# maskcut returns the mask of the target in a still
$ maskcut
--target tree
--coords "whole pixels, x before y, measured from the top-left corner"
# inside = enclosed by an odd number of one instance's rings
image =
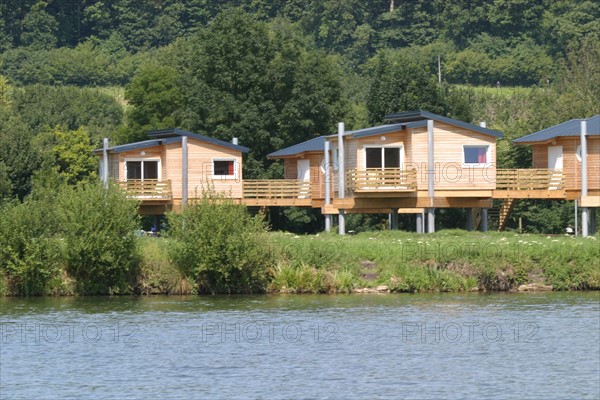
[[[169,66],[159,66],[150,64],[142,67],[131,83],[126,89],[125,95],[129,103],[133,106],[127,116],[131,129],[135,132],[134,137],[141,138],[145,135],[145,130],[173,127],[179,125],[180,119],[176,113],[181,112],[182,102],[182,97],[179,80],[179,74],[177,70]]]
[[[47,3],[43,1],[38,1],[24,17],[22,23],[21,43],[36,49],[49,49],[55,47],[57,42],[57,38],[58,24],[55,17],[46,11]]]
[[[399,51],[380,51],[373,61],[374,66],[371,87],[366,101],[369,115],[369,123],[374,124],[382,122],[384,116],[389,113],[422,109],[438,114],[451,116],[463,120],[469,120],[470,116],[465,114],[464,102],[457,103],[448,101],[448,97],[451,91],[438,85],[435,76],[427,72],[427,68],[416,63],[410,53]],[[460,105],[456,109],[453,104]],[[458,92],[455,96],[459,96]]]
[[[98,159],[94,156],[92,152],[94,148],[91,143],[89,133],[82,127],[74,131],[64,131],[60,129],[55,129],[54,134],[56,143],[53,148],[58,168],[61,175],[65,177],[67,183],[73,185],[82,182],[86,182],[91,183],[97,179]]]

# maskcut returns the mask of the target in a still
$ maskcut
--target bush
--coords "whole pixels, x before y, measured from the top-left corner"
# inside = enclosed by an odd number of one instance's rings
[[[168,222],[171,227],[170,234],[174,240],[170,249],[171,258],[183,274],[197,282],[199,293],[252,293],[264,291],[268,280],[268,272],[272,263],[270,250],[266,235],[266,226],[260,215],[252,217],[244,206],[235,204],[229,197],[208,191],[202,198],[193,201],[180,213],[169,213]]]
[[[140,258],[136,244],[136,231],[139,226],[139,217],[137,213],[137,203],[127,199],[125,194],[118,188],[111,186],[107,191],[100,183],[82,186],[76,189],[66,189],[59,195],[59,223],[66,246],[65,256],[68,273],[77,280],[78,292],[82,294],[109,294],[130,292],[138,271]]]
[[[48,204],[42,202],[29,200],[24,203],[8,203],[0,208],[0,278],[6,278],[7,286],[6,290],[7,294],[20,295],[40,295],[55,294],[61,282],[61,260],[60,241],[55,238],[52,231],[53,215],[49,210]]]

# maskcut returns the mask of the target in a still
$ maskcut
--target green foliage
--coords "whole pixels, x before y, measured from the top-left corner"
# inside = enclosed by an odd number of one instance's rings
[[[167,216],[170,227],[170,235],[174,240],[171,249],[171,258],[183,274],[198,284],[198,292],[203,293],[255,293],[265,291],[271,259],[271,253],[266,234],[266,227],[260,215],[251,217],[244,206],[238,205],[225,196],[206,191],[201,199],[197,199],[185,207],[181,213],[171,213]]]
[[[58,222],[65,245],[66,268],[68,273],[77,280],[78,292],[85,294],[102,294],[125,293],[130,291],[138,272],[140,258],[136,244],[136,233],[139,221],[136,203],[126,198],[125,194],[117,187],[112,186],[107,190],[99,183],[72,188],[68,188],[61,193],[58,200]]]
[[[125,95],[132,107],[128,117],[129,122],[133,131],[143,134],[148,130],[172,127],[180,125],[175,113],[181,110],[182,93],[179,84],[179,74],[177,70],[168,66],[159,66],[150,64],[141,68],[126,90]]]
[[[373,62],[373,76],[370,90],[366,102],[369,113],[369,120],[372,125],[381,122],[386,114],[398,111],[405,111],[422,109],[439,114],[452,116],[465,120],[469,120],[468,116],[456,114],[465,112],[465,101],[449,102],[451,89],[440,86],[436,81],[436,77],[428,72],[428,67],[420,64],[413,59],[409,51],[381,51]],[[461,107],[454,107],[459,103]],[[457,98],[458,94],[452,96]]]
[[[58,29],[58,24],[54,16],[46,11],[48,3],[40,1],[31,7],[31,10],[24,16],[22,23],[21,43],[37,49],[46,49],[54,47],[57,42],[56,34]]]
[[[61,251],[61,244],[54,236],[54,230],[55,220],[51,211],[48,210],[49,203],[38,201],[27,201],[23,203],[7,203],[0,206],[0,279],[6,277],[9,284],[8,292],[13,294],[28,295],[44,295],[53,294],[61,277],[62,258]]]
[[[91,144],[90,138],[88,133],[83,127],[73,131],[62,131],[57,128],[54,132],[56,142],[53,148],[60,174],[63,175],[67,183],[73,185],[82,182],[93,183],[98,177],[96,171],[98,168],[98,159],[92,152],[94,148]]]

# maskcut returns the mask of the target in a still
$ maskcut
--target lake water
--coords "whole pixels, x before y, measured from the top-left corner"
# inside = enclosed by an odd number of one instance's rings
[[[124,297],[1,299],[0,399],[100,398],[127,399],[216,399],[351,398],[471,399],[600,399],[600,292],[577,293],[362,295],[199,297]]]

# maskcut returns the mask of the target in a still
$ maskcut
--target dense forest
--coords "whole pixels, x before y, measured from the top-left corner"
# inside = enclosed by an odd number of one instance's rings
[[[281,177],[282,165],[266,160],[266,153],[334,130],[337,121],[345,121],[348,128],[360,128],[380,123],[386,113],[420,108],[468,121],[487,121],[489,127],[505,132],[505,138],[499,142],[498,161],[501,167],[529,167],[531,159],[527,147],[513,147],[510,140],[568,119],[588,117],[600,112],[600,4],[594,1],[574,0],[384,0],[276,0],[218,1],[198,0],[132,1],[4,0],[0,5],[0,198],[5,202],[20,201],[63,184],[73,186],[96,180],[97,163],[91,152],[105,136],[114,144],[145,138],[146,130],[178,126],[226,140],[237,137],[252,149],[244,164],[246,177]],[[532,231],[558,231],[573,217],[568,203],[521,202],[514,215],[522,216]],[[316,214],[290,209],[281,211],[285,226],[301,231],[317,229],[319,222]],[[440,224],[451,228],[460,220],[451,210],[440,214]],[[356,224],[376,224],[368,218],[356,217]]]

